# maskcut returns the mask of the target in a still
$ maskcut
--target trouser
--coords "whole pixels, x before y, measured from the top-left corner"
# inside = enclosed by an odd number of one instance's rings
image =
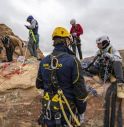
[[[52,116],[51,120],[46,119],[45,122],[47,126],[48,127],[66,127],[67,125],[67,123],[66,123],[64,118],[61,112],[50,112],[52,113],[51,116]],[[68,112],[66,111],[67,116],[69,119],[70,116]],[[61,117],[58,116],[57,118],[58,113],[59,114],[61,114]]]
[[[59,102],[53,101],[51,100],[54,98],[56,101],[57,97],[56,100],[54,95],[53,97],[53,94],[45,94],[44,97],[41,102],[42,104],[42,109],[40,118],[38,119],[38,123],[41,125],[47,125],[47,127],[67,127],[67,125],[66,120],[67,120],[65,116],[67,116],[67,117],[71,124],[71,122],[72,118],[68,108],[67,109],[67,105],[63,102],[62,104],[64,109],[61,108],[63,107],[61,107]],[[69,99],[67,99],[73,113],[76,114],[76,109],[75,105],[73,101]],[[50,100],[46,100],[46,96],[47,98],[48,96],[49,95]],[[63,115],[62,111],[64,111],[66,115]]]
[[[76,38],[73,39],[74,41],[72,45],[72,49],[76,56],[76,46],[79,54],[79,58],[82,59],[82,52],[81,47],[81,43],[80,39]]]
[[[46,110],[45,108],[45,111],[43,107],[42,112],[38,120],[38,124],[41,125],[47,125],[47,127],[67,127],[67,124],[61,110],[55,110],[57,111],[53,110],[50,110],[52,109]],[[71,120],[71,118],[70,114],[68,110],[64,109],[68,119]],[[74,110],[73,111],[74,113]]]
[[[116,77],[118,83],[124,82],[124,77],[123,73],[122,64],[120,61],[114,61],[113,64],[114,73]]]
[[[84,102],[80,100],[75,100],[75,104],[78,112],[79,114],[83,114],[86,110],[87,104],[87,102]]]
[[[6,53],[8,62],[14,61],[13,60],[13,55],[14,49],[10,47],[6,47]]]
[[[91,66],[88,68],[87,67],[88,72],[94,75],[98,75],[99,73],[99,68],[93,65]]]
[[[30,52],[31,56],[37,57],[37,54],[38,42],[35,42],[33,38],[31,37],[33,36],[29,36],[28,48]],[[36,35],[35,37],[37,37]],[[37,39],[36,38],[36,40],[37,40]]]
[[[35,35],[36,41],[36,49],[40,48],[39,47],[39,34],[37,34]]]

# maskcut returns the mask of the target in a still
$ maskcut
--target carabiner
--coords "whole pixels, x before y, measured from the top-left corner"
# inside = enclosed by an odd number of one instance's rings
[[[52,56],[51,63],[51,68],[53,69],[57,69],[58,62],[58,58],[57,60],[56,56]]]

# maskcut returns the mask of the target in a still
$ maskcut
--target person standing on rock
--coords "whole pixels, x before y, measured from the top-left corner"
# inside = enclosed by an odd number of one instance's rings
[[[23,56],[23,49],[22,51],[23,42],[20,41],[20,40],[13,36],[9,35],[4,35],[6,36],[3,36],[1,40],[6,51],[7,58],[8,62],[14,61],[13,60],[13,53],[15,52],[17,55],[22,56]],[[20,53],[19,55],[15,50],[16,47],[19,47]]]
[[[38,58],[37,54],[37,50],[39,46],[39,40],[38,27],[38,23],[36,19],[34,19],[34,17],[30,15],[30,16],[27,17],[27,22],[31,24],[29,25],[25,25],[25,26],[29,31],[29,35],[28,48],[30,52],[31,55],[37,58]]]
[[[39,89],[43,89],[44,93],[42,101],[43,108],[42,109],[42,114],[38,121],[39,121],[40,124],[45,124],[49,127],[59,127],[72,126],[71,124],[72,120],[70,118],[72,118],[79,127],[82,119],[82,114],[85,112],[86,108],[86,102],[84,102],[84,97],[85,99],[87,95],[87,91],[86,88],[84,84],[84,80],[82,71],[80,63],[73,53],[68,47],[70,43],[70,34],[65,28],[61,27],[56,27],[53,32],[52,37],[54,49],[52,53],[44,58],[40,63],[39,69],[36,81],[36,87]],[[74,114],[76,114],[76,108],[79,115],[80,121],[80,122],[73,116],[71,117],[71,114],[69,109],[71,109],[72,110]],[[69,107],[67,105],[68,103]],[[63,105],[64,107],[61,106]]]
[[[76,56],[76,46],[79,54],[80,61],[81,60],[84,58],[82,56],[81,43],[80,35],[83,34],[83,29],[81,25],[80,24],[76,24],[76,20],[74,19],[73,18],[70,22],[70,23],[72,26],[70,30],[71,36],[72,34],[73,41],[72,45],[72,49]]]

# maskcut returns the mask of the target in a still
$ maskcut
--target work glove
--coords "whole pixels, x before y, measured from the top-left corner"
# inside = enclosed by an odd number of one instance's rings
[[[119,87],[124,86],[124,83],[117,83],[117,86],[121,86]]]
[[[72,37],[73,35],[74,37],[77,36],[77,33],[72,33]]]
[[[108,53],[103,54],[103,57],[107,58],[112,59],[112,54],[111,54],[107,52]]]
[[[19,56],[17,59],[18,62],[24,62],[25,58],[24,56]]]
[[[26,25],[24,26],[28,29],[30,28]]]

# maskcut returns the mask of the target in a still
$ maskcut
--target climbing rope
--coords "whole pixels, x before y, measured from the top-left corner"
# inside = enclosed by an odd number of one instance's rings
[[[66,122],[67,122],[67,123],[69,127],[73,127],[70,122],[68,118],[67,117],[66,112],[65,114],[64,108],[62,102],[62,97],[67,106],[71,115],[75,122],[77,126],[80,126],[80,122],[79,121],[76,117],[71,109],[71,108],[67,100],[62,91],[63,90],[58,90],[58,94],[60,98],[59,99],[60,107],[61,109]]]

